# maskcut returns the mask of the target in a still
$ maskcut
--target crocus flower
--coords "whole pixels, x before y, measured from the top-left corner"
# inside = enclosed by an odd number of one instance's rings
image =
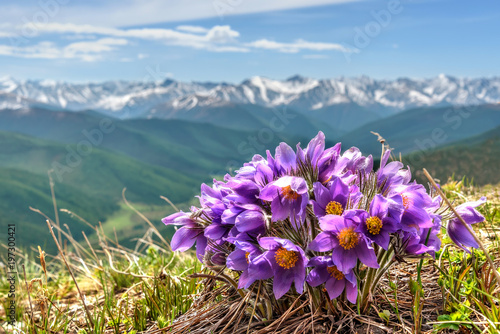
[[[358,202],[362,195],[355,186],[350,187],[343,182],[339,177],[335,177],[330,184],[330,189],[327,188],[319,182],[314,183],[313,188],[315,199],[311,201],[313,205],[314,212],[317,217],[321,217],[327,215],[342,215],[349,201],[354,205]]]
[[[456,216],[448,222],[447,231],[448,235],[456,245],[470,253],[470,252],[466,247],[478,248],[479,246],[473,236],[463,224]],[[484,218],[475,208],[480,205],[484,204],[487,198],[483,197],[479,201],[469,202],[460,205],[456,207],[456,210],[468,225],[483,222]]]
[[[309,285],[313,287],[317,287],[321,284],[325,283],[325,288],[329,295],[330,299],[336,299],[345,289],[347,298],[351,303],[355,304],[357,299],[357,280],[352,270],[346,274],[342,273],[333,263],[331,257],[325,256],[318,256],[309,260],[308,267],[314,267],[308,275],[306,280]]]
[[[325,252],[332,251],[332,261],[342,273],[347,273],[355,267],[358,259],[363,263],[369,267],[378,268],[377,258],[370,241],[360,230],[360,224],[359,219],[356,215],[356,210],[348,210],[344,216],[328,215],[320,218],[319,223],[322,231],[308,246],[312,251]]]
[[[239,238],[228,238],[228,241],[232,243],[236,246],[236,250],[231,253],[227,258],[227,267],[234,270],[243,271],[241,275],[240,275],[238,287],[241,288],[248,288],[257,280],[263,280],[271,278],[273,276],[273,272],[269,263],[264,257],[260,256],[262,252],[259,247],[248,241],[237,240]]]
[[[277,299],[281,298],[291,288],[292,282],[295,284],[295,288],[298,293],[302,293],[306,274],[305,267],[307,264],[307,259],[303,250],[288,240],[272,237],[259,238],[259,246],[267,250],[264,254],[260,255],[267,260],[272,269],[274,278],[273,289],[274,294]]]
[[[370,205],[369,212],[363,211],[360,212],[359,216],[362,222],[361,227],[364,234],[374,242],[386,250],[388,249],[390,238],[390,234],[396,232],[398,229],[398,221],[389,215],[389,207],[397,207],[397,203],[385,198],[378,193],[373,199]]]
[[[191,248],[196,243],[196,250],[198,259],[203,263],[203,258],[207,244],[207,240],[204,234],[203,228],[191,218],[191,214],[186,213],[182,212],[175,213],[162,219],[162,222],[166,225],[172,225],[183,226],[175,232],[171,241],[171,247],[173,251],[179,251],[183,252]]]
[[[273,222],[280,220],[283,220],[289,217],[294,227],[298,228],[305,219],[306,211],[306,207],[308,203],[308,189],[305,180],[299,177],[288,176],[284,176],[270,183],[263,188],[260,194],[260,199],[267,201],[271,201],[272,219]]]

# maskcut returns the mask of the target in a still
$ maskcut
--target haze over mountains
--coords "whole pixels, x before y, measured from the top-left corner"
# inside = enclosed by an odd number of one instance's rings
[[[34,242],[45,229],[44,220],[29,211],[28,206],[38,207],[48,214],[52,208],[47,173],[48,169],[55,169],[56,193],[63,207],[71,210],[93,223],[101,221],[107,229],[118,228],[118,237],[128,240],[144,231],[144,226],[125,217],[120,192],[126,186],[130,201],[153,208],[152,219],[159,225],[159,220],[169,209],[158,196],[165,195],[185,209],[199,190],[199,184],[232,171],[256,153],[263,154],[283,140],[293,146],[300,141],[303,145],[320,130],[326,133],[330,145],[342,140],[343,151],[354,145],[377,158],[380,153],[380,144],[371,131],[379,132],[415,171],[425,166],[437,177],[445,180],[449,175],[475,177],[479,184],[499,182],[497,155],[500,149],[500,78],[462,79],[441,75],[432,79],[374,80],[366,77],[347,79],[318,80],[296,76],[284,81],[255,77],[236,85],[221,83],[186,83],[169,80],[161,82],[130,82],[120,81],[86,84],[74,84],[45,81],[19,81],[9,78],[0,79],[0,206],[3,221],[23,223],[20,227],[28,241]],[[103,120],[112,124],[112,131],[95,136]],[[87,229],[80,223],[74,223],[77,230]]]

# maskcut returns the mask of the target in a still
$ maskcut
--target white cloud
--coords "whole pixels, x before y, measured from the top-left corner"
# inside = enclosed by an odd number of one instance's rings
[[[127,39],[108,38],[104,38],[96,41],[85,41],[72,43],[64,48],[67,52],[74,53],[97,53],[108,52],[114,50],[114,46],[120,46],[127,45],[128,43]]]
[[[311,54],[307,55],[304,55],[303,58],[306,59],[328,59],[329,57],[328,55],[322,54]]]
[[[67,4],[61,4],[50,21],[69,22],[80,24],[90,24],[98,26],[127,27],[166,22],[176,22],[221,16],[222,20],[226,16],[300,8],[324,5],[332,5],[360,1],[358,0],[289,0],[285,1],[277,0],[186,0],[179,1],[151,0],[110,0],[97,2],[93,1],[63,1]],[[26,5],[26,1],[8,2],[4,1],[0,5],[0,22],[10,22],[16,24],[20,23],[20,18],[25,17],[29,21],[34,19],[34,15],[43,11],[36,1]],[[222,4],[225,9],[222,13],[216,4]]]
[[[137,58],[141,60],[142,59],[144,59],[149,58],[149,54],[147,54],[139,53],[137,56]]]
[[[215,46],[211,48],[210,51],[217,52],[228,52],[243,53],[247,53],[251,51],[249,48],[233,46]]]
[[[109,52],[115,50],[115,46],[119,46],[128,44],[128,41],[124,39],[108,38],[104,38],[94,41],[89,41],[72,43],[64,47],[58,47],[53,42],[45,41],[32,46],[21,47],[9,45],[0,45],[0,55],[35,59],[33,58],[44,59],[78,59],[89,62],[103,59],[101,53]]]
[[[64,40],[69,36],[95,36],[101,39],[76,41],[64,47],[57,47],[51,43],[44,43],[33,46],[13,47],[3,46],[3,54],[27,58],[76,58],[88,61],[94,61],[103,59],[103,54],[114,50],[121,46],[127,45],[131,39],[135,39],[159,42],[166,45],[179,46],[215,52],[247,53],[257,49],[262,49],[286,53],[297,53],[303,51],[330,51],[353,52],[340,44],[335,43],[313,42],[300,39],[290,43],[277,42],[267,39],[262,39],[249,43],[239,42],[240,33],[227,25],[216,25],[208,29],[196,26],[179,26],[175,29],[155,28],[146,28],[124,29],[91,25],[87,24],[80,25],[72,23],[53,23],[37,24],[31,22],[16,28],[20,30],[32,30],[39,36],[46,34],[59,34]],[[136,59],[143,59],[150,55],[138,54]],[[121,58],[131,59],[130,55]]]
[[[200,26],[182,25],[176,27],[176,30],[188,32],[193,33],[204,33],[208,32],[208,29]]]
[[[337,43],[311,42],[300,39],[292,43],[285,43],[277,42],[266,39],[262,39],[246,44],[246,45],[253,48],[271,50],[277,51],[285,53],[297,53],[303,50],[322,51],[334,51],[349,52],[353,52],[353,51]]]
[[[6,38],[13,37],[16,35],[10,32],[6,32],[0,31],[0,38]]]
[[[76,34],[95,34],[107,36],[126,38],[135,38],[147,40],[156,40],[168,45],[173,45],[189,47],[214,51],[226,50],[226,52],[241,52],[242,49],[235,46],[221,48],[220,45],[234,43],[236,43],[240,34],[228,25],[218,25],[206,30],[203,34],[186,32],[172,29],[152,28],[128,29],[120,29],[88,25],[84,25],[53,23],[39,24],[33,27],[39,34],[43,33]],[[28,24],[33,26],[33,23]]]

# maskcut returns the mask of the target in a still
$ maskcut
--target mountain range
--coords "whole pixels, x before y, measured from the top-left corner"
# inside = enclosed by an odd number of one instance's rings
[[[441,75],[428,79],[417,79],[401,78],[394,80],[376,80],[365,76],[356,78],[318,79],[307,78],[297,75],[281,81],[258,76],[245,80],[239,84],[202,82],[182,82],[169,79],[157,82],[112,81],[100,83],[76,84],[46,80],[38,81],[24,81],[6,77],[0,78],[0,109],[19,109],[32,107],[55,108],[71,111],[92,110],[121,119],[138,118],[189,119],[204,121],[203,113],[210,113],[213,109],[232,108],[236,105],[256,106],[264,110],[268,108],[287,108],[306,115],[310,118],[327,123],[329,127],[341,132],[349,131],[361,125],[411,108],[439,106],[492,104],[500,101],[500,77],[470,79]],[[356,121],[351,119],[352,110],[356,111]]]

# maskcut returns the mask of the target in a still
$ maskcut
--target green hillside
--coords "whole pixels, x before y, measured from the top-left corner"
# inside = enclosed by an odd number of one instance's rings
[[[101,138],[98,147],[121,153],[146,163],[181,171],[186,175],[198,178],[206,178],[208,174],[218,174],[224,172],[226,165],[247,160],[254,154],[264,152],[267,148],[272,147],[281,141],[288,141],[294,143],[305,137],[299,137],[288,132],[287,128],[271,133],[271,137],[259,135],[259,131],[246,131],[223,128],[211,124],[174,120],[143,119],[122,121],[105,117],[95,113],[78,113],[51,111],[40,109],[34,109],[24,113],[16,111],[0,111],[0,130],[16,132],[42,139],[46,139],[63,143],[77,144],[83,141],[89,141],[88,136],[97,132],[101,127],[100,122],[111,122],[111,130],[106,133],[102,132],[102,137],[95,135],[97,139]]]
[[[104,222],[120,208],[121,190],[126,187],[128,200],[138,203],[147,203],[151,205],[164,205],[164,201],[160,199],[160,195],[168,196],[173,202],[180,203],[189,201],[198,189],[201,181],[210,181],[208,176],[204,179],[195,178],[167,168],[146,164],[121,154],[95,148],[90,155],[81,158],[81,162],[70,167],[67,163],[68,152],[76,149],[75,145],[66,145],[7,132],[0,132],[0,191],[2,219],[8,222],[16,222],[20,229],[19,238],[22,242],[30,241],[42,243],[48,236],[44,219],[28,210],[29,205],[53,216],[53,210],[47,173],[48,169],[54,169],[53,175],[59,207],[69,209],[93,223]],[[38,232],[39,227],[44,233],[30,233],[32,227]],[[75,231],[83,230],[79,226]],[[79,233],[74,237],[81,238]]]
[[[421,170],[425,168],[435,177],[439,179],[444,183],[453,174],[456,180],[465,177],[472,181],[477,185],[495,184],[500,182],[500,174],[497,172],[500,165],[500,126],[483,134],[466,139],[445,147],[430,151],[416,152],[408,155],[403,159],[405,163],[410,165],[418,178],[422,179]]]
[[[328,135],[338,134],[340,127],[333,128],[322,118],[320,122],[309,114],[304,114],[290,108],[284,107],[269,108],[257,105],[227,103],[227,104],[212,106],[197,106],[191,109],[180,111],[169,106],[159,106],[154,109],[154,115],[158,117],[173,120],[186,120],[191,122],[206,123],[235,130],[250,131],[260,131],[261,129],[268,128],[274,131],[285,131],[290,137],[301,137],[306,138],[314,136],[320,128]]]
[[[44,247],[55,252],[55,245],[51,242],[47,242],[49,238],[47,226],[43,217],[29,210],[30,206],[38,209],[51,217],[54,217],[53,205],[50,194],[49,181],[47,176],[34,174],[27,171],[0,168],[0,210],[2,214],[1,221],[3,225],[16,224],[17,247],[25,248],[48,245]],[[56,190],[59,206],[73,211],[94,222],[103,221],[111,214],[120,208],[113,201],[90,196],[77,187],[64,184],[58,184]],[[76,233],[75,238],[80,239],[82,235],[79,231],[85,231],[88,235],[91,229],[86,225],[76,220],[65,220],[64,222]]]
[[[160,195],[168,196],[176,204],[188,203],[198,193],[201,182],[211,182],[214,177],[219,177],[226,173],[228,168],[233,169],[256,153],[264,153],[265,148],[272,147],[284,140],[294,144],[298,139],[285,138],[281,133],[275,133],[269,142],[252,142],[252,138],[258,138],[258,132],[247,132],[218,127],[214,125],[176,120],[112,120],[112,131],[101,132],[102,136],[89,137],[89,133],[95,135],[95,131],[101,129],[103,116],[96,113],[73,113],[36,109],[28,112],[0,111],[0,178],[3,220],[17,223],[26,231],[36,230],[36,234],[24,233],[19,235],[20,240],[27,245],[34,242],[43,243],[48,237],[44,220],[28,210],[29,206],[35,207],[53,216],[53,211],[47,174],[48,169],[54,169],[53,176],[56,183],[56,194],[61,208],[69,209],[92,223],[103,222],[105,230],[111,231],[116,228],[118,237],[127,240],[142,234],[146,228],[137,221],[137,217],[121,204],[121,191],[126,186],[128,199],[150,214],[155,223],[170,210],[167,204],[160,199]],[[75,228],[77,240],[82,237],[79,232],[83,226]],[[75,224],[68,216],[62,215],[68,218],[63,222]],[[87,146],[93,139],[96,145]]]
[[[339,138],[344,147],[357,146],[365,153],[380,154],[380,145],[371,131],[377,132],[387,140],[388,144],[398,152],[405,154],[418,150],[427,150],[432,149],[484,133],[500,126],[500,105],[481,105],[483,106],[463,107],[421,108],[406,111],[365,125]]]

